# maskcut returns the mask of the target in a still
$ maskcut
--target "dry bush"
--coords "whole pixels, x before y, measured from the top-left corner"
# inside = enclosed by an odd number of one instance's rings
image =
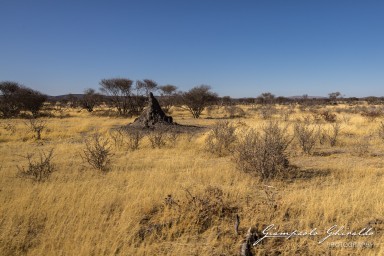
[[[317,134],[319,142],[320,145],[324,145],[327,141],[328,139],[328,135],[327,131],[324,130],[321,125],[318,125],[318,129]]]
[[[329,130],[328,129],[327,137],[329,142],[332,147],[336,145],[337,143],[340,131],[340,124],[338,122],[334,122],[336,123],[331,124],[331,126]]]
[[[295,113],[294,106],[290,106],[287,108],[282,108],[279,112],[281,119],[285,121],[289,121],[291,115]]]
[[[120,127],[122,128],[114,129],[110,130],[109,134],[112,139],[114,143],[115,148],[122,148],[126,146],[131,150],[133,151],[139,149],[140,144],[142,140],[145,136],[145,133],[140,130],[135,129],[131,130]]]
[[[315,127],[306,124],[300,123],[296,123],[294,127],[294,134],[298,141],[300,146],[304,153],[309,154],[313,153],[312,152],[313,147],[315,146],[318,135],[316,131],[315,132]]]
[[[40,140],[41,139],[41,135],[42,131],[46,128],[46,123],[44,120],[40,120],[33,118],[31,119],[29,119],[27,123],[26,121],[25,124],[31,131],[35,133],[36,140]]]
[[[206,139],[205,144],[206,150],[213,154],[220,156],[224,156],[232,151],[232,147],[235,142],[237,138],[235,133],[236,129],[235,125],[228,121],[219,121],[213,126]]]
[[[142,131],[138,130],[125,130],[125,136],[126,134],[129,149],[133,151],[139,149],[140,144],[145,135]]]
[[[109,167],[112,155],[108,139],[104,139],[98,134],[96,134],[90,138],[85,140],[85,148],[83,151],[82,157],[83,161],[88,163],[94,168],[103,172],[109,171]]]
[[[336,122],[337,118],[336,120],[336,114],[334,114],[327,110],[323,110],[325,111],[321,111],[320,114],[325,121],[328,122],[332,123]]]
[[[263,180],[275,178],[280,174],[287,170],[289,166],[289,162],[286,155],[286,150],[292,139],[287,136],[287,127],[281,128],[277,122],[270,122],[262,128],[260,132],[253,129],[246,131],[237,146],[235,151],[234,158],[238,168],[243,171],[256,174]]]
[[[266,120],[269,119],[277,112],[275,106],[270,104],[264,104],[266,105],[262,105],[259,109],[259,113],[261,117],[261,118]]]
[[[170,241],[174,241],[185,233],[191,233],[200,234],[225,222],[229,224],[233,224],[233,220],[238,210],[234,203],[228,200],[228,196],[219,187],[208,186],[204,191],[197,193],[193,193],[185,188],[186,195],[183,200],[178,200],[169,195],[165,198],[163,203],[155,205],[147,212],[144,215],[140,221],[140,228],[134,237],[134,243],[137,245],[161,239]],[[225,236],[224,232],[221,236]]]
[[[180,136],[180,132],[179,132],[171,126],[171,127],[167,129],[166,134],[166,139],[169,143],[169,145],[174,146],[176,145],[177,141]]]
[[[109,134],[111,138],[116,149],[122,148],[126,143],[125,139],[124,130],[123,128],[119,128],[117,129],[111,129],[109,132]]]
[[[28,165],[25,167],[21,166],[23,167],[17,166],[17,167],[19,171],[19,176],[29,178],[37,182],[41,182],[46,181],[55,170],[54,164],[51,162],[53,157],[53,149],[52,149],[47,153],[43,152],[39,152],[39,157],[36,159],[34,159],[34,154],[28,154],[22,157],[28,160]]]
[[[235,118],[244,117],[246,114],[244,110],[240,107],[239,107],[232,105],[231,106],[227,106],[225,107],[225,111],[229,116],[229,118]]]
[[[165,146],[166,145],[167,133],[165,130],[161,129],[157,129],[148,133],[148,137],[151,144],[152,148],[161,148]]]
[[[366,108],[362,111],[361,115],[367,119],[369,121],[373,121],[382,116],[382,110],[374,107],[370,107],[372,108]]]

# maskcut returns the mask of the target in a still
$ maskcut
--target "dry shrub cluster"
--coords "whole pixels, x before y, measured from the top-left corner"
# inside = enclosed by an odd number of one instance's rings
[[[116,148],[123,148],[126,146],[131,150],[133,151],[139,149],[141,141],[145,137],[145,133],[142,131],[137,129],[133,130],[129,130],[122,127],[121,128],[115,129],[110,130],[109,134],[113,141]]]
[[[266,120],[271,118],[273,115],[277,113],[277,111],[274,105],[270,104],[266,104],[261,106],[260,106],[258,110],[259,110],[259,113],[262,119]]]
[[[148,138],[151,144],[152,148],[161,148],[165,146],[166,145],[167,133],[165,130],[159,129],[157,130],[152,131],[148,134]]]
[[[287,108],[283,108],[279,110],[279,114],[281,119],[284,121],[289,121],[291,115],[295,113],[294,106],[290,106]]]
[[[19,176],[29,178],[37,182],[42,182],[47,180],[55,170],[54,164],[52,163],[53,153],[54,149],[51,149],[48,153],[44,152],[39,152],[39,157],[36,159],[34,159],[34,154],[27,154],[27,156],[22,157],[28,160],[28,164],[26,167],[22,166],[23,167],[17,166],[17,167],[19,171]]]
[[[333,123],[332,122],[330,129],[328,130],[327,137],[331,147],[337,146],[336,145],[338,141],[339,136],[341,127],[339,123],[337,122]]]
[[[134,244],[149,243],[155,240],[163,239],[169,241],[174,241],[186,232],[190,233],[201,234],[212,228],[225,222],[233,224],[234,218],[238,209],[233,202],[229,201],[229,195],[225,194],[219,187],[208,186],[204,191],[193,195],[189,190],[185,189],[185,198],[182,200],[177,200],[170,195],[165,198],[163,203],[156,205],[146,212],[140,222],[140,227],[134,238]]]
[[[224,156],[231,152],[235,143],[237,139],[236,133],[236,126],[232,123],[228,121],[220,121],[214,124],[205,141],[206,150],[213,154],[220,156]]]
[[[337,118],[336,119],[336,114],[334,114],[327,110],[320,112],[321,117],[322,115],[323,120],[327,121],[325,122],[329,122],[331,123],[336,122]]]
[[[369,121],[373,121],[382,116],[383,114],[383,113],[382,109],[374,107],[369,107],[371,108],[364,108],[361,113],[361,115],[367,119]]]
[[[41,134],[44,129],[46,129],[46,123],[44,120],[34,119],[36,118],[32,118],[27,121],[29,122],[25,122],[25,124],[30,130],[30,131],[35,133],[36,140],[40,140],[41,138]]]
[[[167,145],[171,146],[175,145],[181,133],[179,132],[171,126],[169,127],[159,127],[153,130],[143,130],[134,128],[130,129],[123,127],[116,129],[111,130],[109,134],[113,141],[116,148],[128,149],[133,151],[139,149],[143,139],[147,137],[150,143],[152,148],[162,148]]]
[[[303,152],[307,154],[311,154],[313,148],[316,144],[317,139],[318,137],[318,133],[315,128],[314,126],[311,126],[305,123],[296,123],[294,127],[294,133]]]
[[[262,127],[260,132],[253,129],[246,131],[240,139],[235,151],[234,158],[238,168],[243,171],[256,174],[258,176],[263,180],[266,180],[274,178],[281,174],[289,168],[289,162],[286,153],[287,148],[292,140],[287,134],[287,127],[281,128],[277,122],[269,122],[268,124]]]
[[[229,106],[226,106],[225,108],[225,112],[228,114],[229,118],[235,118],[244,117],[246,114],[244,110],[240,107],[233,105]]]
[[[101,137],[100,134],[96,134],[91,137],[85,140],[85,148],[81,156],[84,162],[86,162],[94,168],[100,171],[105,173],[105,172],[109,171],[110,167],[111,158],[113,154],[111,152],[110,144],[109,140]]]
[[[133,151],[139,149],[139,146],[141,142],[145,135],[143,132],[138,130],[130,131],[127,130],[125,133],[127,137],[128,141],[128,145],[129,149]]]
[[[312,111],[312,116],[314,121],[318,123],[322,120],[331,123],[336,122],[337,120],[336,114],[335,114],[328,110],[321,110],[315,109],[313,110]]]

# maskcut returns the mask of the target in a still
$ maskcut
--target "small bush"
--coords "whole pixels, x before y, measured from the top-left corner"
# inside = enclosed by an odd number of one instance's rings
[[[249,173],[256,173],[262,180],[271,179],[276,177],[283,172],[287,170],[289,166],[289,162],[286,155],[286,151],[288,146],[292,140],[287,135],[287,127],[281,128],[277,122],[272,122],[261,128],[261,132],[252,129],[244,133],[244,134],[237,146],[236,151],[234,155],[234,159],[239,169]]]
[[[307,154],[311,154],[312,150],[316,143],[317,138],[317,134],[314,127],[311,128],[309,125],[300,123],[296,123],[294,127],[294,132],[296,137],[303,152]]]
[[[109,140],[107,139],[103,139],[99,134],[95,134],[91,139],[87,139],[85,142],[85,148],[83,151],[83,156],[82,154],[83,161],[87,162],[89,164],[94,168],[103,172],[105,172],[109,171],[109,166],[111,159],[112,154],[109,145]]]
[[[318,129],[317,134],[319,142],[320,145],[324,145],[327,142],[328,138],[328,133],[321,127],[323,126],[318,125]]]
[[[336,123],[331,124],[331,128],[328,131],[327,137],[329,142],[332,147],[336,145],[337,143],[340,131],[340,124],[338,122],[334,122]]]
[[[125,133],[127,137],[128,143],[128,145],[129,149],[133,151],[139,149],[140,143],[144,137],[145,134],[141,131],[137,130],[131,130],[133,131],[127,130],[126,129]]]
[[[178,139],[180,135],[180,134],[177,130],[172,128],[168,128],[167,131],[166,135],[166,139],[169,143],[170,145],[175,146]]]
[[[378,118],[382,116],[382,111],[380,109],[374,108],[366,108],[368,109],[364,109],[362,113],[360,114],[364,117],[369,121],[373,121]]]
[[[53,149],[52,149],[47,153],[43,152],[39,152],[39,157],[37,160],[33,160],[34,154],[28,154],[28,155],[24,157],[28,162],[28,166],[26,167],[21,167],[17,166],[20,176],[23,177],[31,178],[33,180],[37,182],[41,182],[46,181],[55,170],[54,166],[51,161],[53,157]]]
[[[109,132],[109,134],[113,142],[115,148],[118,149],[122,147],[126,144],[124,132],[124,130],[123,128],[120,128],[116,129],[111,129]]]
[[[148,135],[148,137],[150,141],[152,148],[161,148],[165,146],[166,144],[166,140],[167,134],[165,130],[160,129],[152,131]]]
[[[227,121],[218,121],[212,128],[207,137],[205,141],[206,150],[216,155],[221,156],[228,154],[232,149],[232,147],[235,142],[237,138],[235,133],[236,127],[231,123]]]
[[[277,112],[275,107],[273,106],[275,105],[268,104],[264,104],[266,105],[262,105],[259,109],[259,112],[262,119],[266,120],[269,119]]]
[[[336,115],[327,110],[323,111],[320,114],[325,121],[328,122],[332,123],[336,122],[337,118],[336,120]]]
[[[231,106],[227,106],[225,107],[225,111],[229,116],[229,118],[235,118],[244,117],[246,114],[244,110],[240,107],[239,107],[232,105]]]
[[[30,131],[35,133],[35,136],[36,140],[41,140],[41,135],[42,131],[46,128],[46,122],[42,120],[37,120],[39,119],[31,118],[33,119],[29,119],[28,122],[25,122],[26,126],[30,129]]]

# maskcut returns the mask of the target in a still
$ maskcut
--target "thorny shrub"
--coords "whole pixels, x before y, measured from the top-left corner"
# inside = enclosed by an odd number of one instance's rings
[[[303,152],[307,154],[311,154],[312,152],[313,147],[315,146],[318,135],[315,129],[315,127],[302,123],[296,123],[294,127],[294,131],[295,137],[296,137]]]
[[[85,148],[82,155],[83,160],[89,164],[94,168],[103,172],[109,171],[109,167],[111,160],[112,153],[110,148],[108,139],[104,139],[98,134],[96,134],[91,137],[85,140]]]
[[[207,137],[205,143],[206,150],[213,154],[220,156],[224,156],[232,151],[232,147],[236,141],[237,137],[235,133],[236,131],[236,126],[232,123],[228,121],[220,121],[214,124]]]
[[[268,124],[262,127],[259,131],[253,129],[247,130],[240,139],[235,151],[234,160],[240,170],[258,175],[262,180],[266,180],[274,178],[285,171],[288,170],[289,164],[286,154],[287,147],[293,139],[288,137],[287,132],[287,127],[280,128],[279,124],[276,122],[269,122]]]
[[[174,240],[186,232],[193,232],[201,234],[220,223],[225,222],[232,223],[235,215],[238,210],[234,203],[229,200],[229,196],[218,187],[208,186],[205,190],[199,193],[193,194],[187,189],[185,189],[186,194],[184,200],[178,200],[170,195],[167,196],[162,204],[157,204],[144,214],[139,224],[140,228],[136,234],[134,243],[138,244],[156,239],[167,239]]]
[[[36,159],[34,159],[34,154],[28,154],[22,157],[28,160],[28,164],[26,167],[22,166],[23,167],[17,166],[17,167],[19,171],[19,176],[29,178],[37,182],[41,182],[46,181],[55,170],[54,164],[52,163],[53,153],[54,149],[52,149],[47,153],[43,152],[39,152],[39,157]]]

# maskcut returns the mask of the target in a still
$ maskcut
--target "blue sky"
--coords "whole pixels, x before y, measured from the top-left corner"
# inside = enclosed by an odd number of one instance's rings
[[[69,93],[80,93],[87,88],[99,88],[98,82],[104,78],[125,77],[133,80],[149,78],[161,84],[174,84],[184,91],[201,84],[209,85],[222,96],[229,95],[233,97],[255,97],[266,91],[280,96],[307,95],[324,96],[331,92],[339,91],[346,96],[384,96],[384,1],[362,0],[279,0],[230,1],[226,0],[166,0],[110,1],[36,0],[0,0],[0,80],[13,80],[50,95],[57,95]]]

